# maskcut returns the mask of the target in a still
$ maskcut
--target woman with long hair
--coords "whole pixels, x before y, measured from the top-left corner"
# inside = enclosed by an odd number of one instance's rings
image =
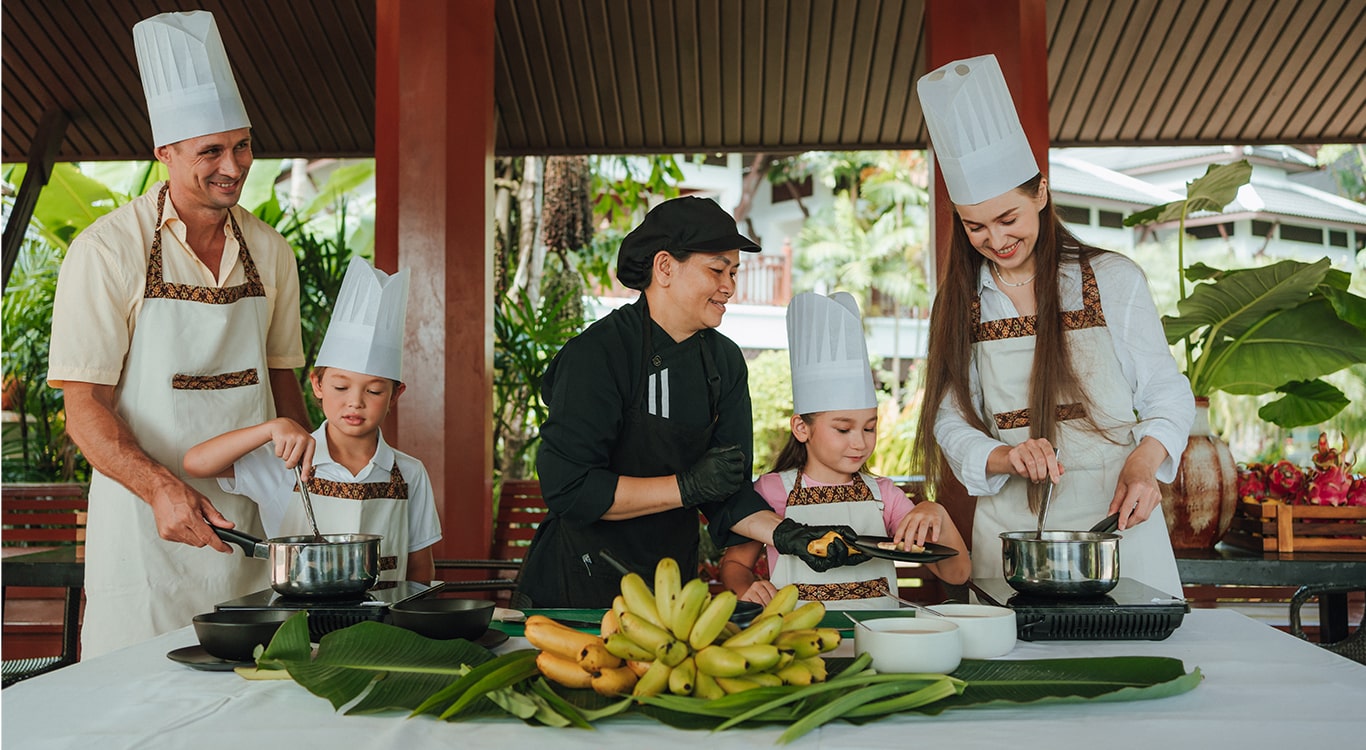
[[[954,209],[948,266],[933,306],[924,403],[915,452],[931,485],[941,478],[943,462],[978,500],[974,514],[972,555],[974,579],[1002,577],[1000,532],[1034,529],[1047,482],[1055,482],[1047,517],[1049,529],[1086,529],[1110,513],[1119,513],[1121,574],[1178,597],[1182,589],[1161,508],[1160,481],[1172,481],[1195,414],[1189,383],[1174,362],[1143,272],[1125,256],[1082,244],[1058,219],[1045,178],[1039,172],[994,55],[953,62],[921,78],[918,91]]]

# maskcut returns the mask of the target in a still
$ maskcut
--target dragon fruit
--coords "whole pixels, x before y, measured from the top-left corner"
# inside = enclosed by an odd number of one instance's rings
[[[1268,492],[1265,465],[1256,463],[1238,467],[1237,480],[1237,489],[1240,500],[1244,502],[1255,503],[1261,503],[1266,497]]]
[[[1351,475],[1343,466],[1334,464],[1319,469],[1310,480],[1306,495],[1307,503],[1314,505],[1342,506],[1347,502],[1349,491],[1353,483]]]
[[[1353,481],[1352,485],[1347,494],[1346,501],[1346,505],[1358,507],[1366,507],[1366,477],[1359,477]]]
[[[1350,468],[1355,463],[1353,454],[1349,454],[1349,441],[1344,434],[1341,452],[1329,446],[1326,432],[1321,432],[1317,443],[1318,451],[1312,456],[1312,462],[1317,469],[1322,470],[1334,466]]]
[[[1303,471],[1289,460],[1282,459],[1274,464],[1267,472],[1267,483],[1272,497],[1285,503],[1300,503],[1306,485],[1306,478]]]

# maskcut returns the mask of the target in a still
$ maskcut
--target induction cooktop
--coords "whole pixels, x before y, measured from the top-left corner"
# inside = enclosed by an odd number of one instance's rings
[[[444,586],[443,581],[431,586],[411,581],[379,582],[360,597],[332,599],[303,599],[286,597],[269,588],[216,605],[215,610],[257,610],[272,609],[307,610],[311,637],[315,641],[325,634],[364,621],[383,621],[387,615],[389,606],[400,602],[435,594]]]
[[[1080,597],[1045,597],[1018,593],[1003,579],[991,579],[972,582],[977,597],[983,603],[1010,607],[1016,611],[1018,638],[1028,641],[1059,640],[1164,640],[1178,627],[1189,608],[1185,600],[1128,578],[1121,578],[1115,588],[1106,594]]]

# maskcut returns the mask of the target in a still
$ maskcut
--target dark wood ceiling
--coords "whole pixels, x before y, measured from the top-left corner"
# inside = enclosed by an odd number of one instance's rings
[[[839,149],[925,146],[924,125],[912,85],[923,72],[923,0],[498,0],[496,4],[496,100],[500,154]],[[1366,139],[1366,2],[1359,0],[1052,0],[1047,3],[1051,138],[1055,146],[1360,142]],[[160,11],[201,7],[215,12],[253,123],[257,154],[269,157],[369,156],[374,152],[375,0],[5,0],[0,6],[3,67],[3,160],[23,160],[45,111],[60,106],[73,118],[58,159],[73,160],[147,158],[151,138],[131,42],[131,25]]]

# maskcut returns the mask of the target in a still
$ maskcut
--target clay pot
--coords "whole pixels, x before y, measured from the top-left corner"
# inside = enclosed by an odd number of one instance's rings
[[[1227,444],[1211,432],[1208,418],[1209,398],[1196,397],[1196,417],[1174,481],[1170,484],[1162,484],[1162,504],[1173,547],[1177,549],[1206,549],[1214,547],[1229,529],[1238,503],[1236,463]]]

